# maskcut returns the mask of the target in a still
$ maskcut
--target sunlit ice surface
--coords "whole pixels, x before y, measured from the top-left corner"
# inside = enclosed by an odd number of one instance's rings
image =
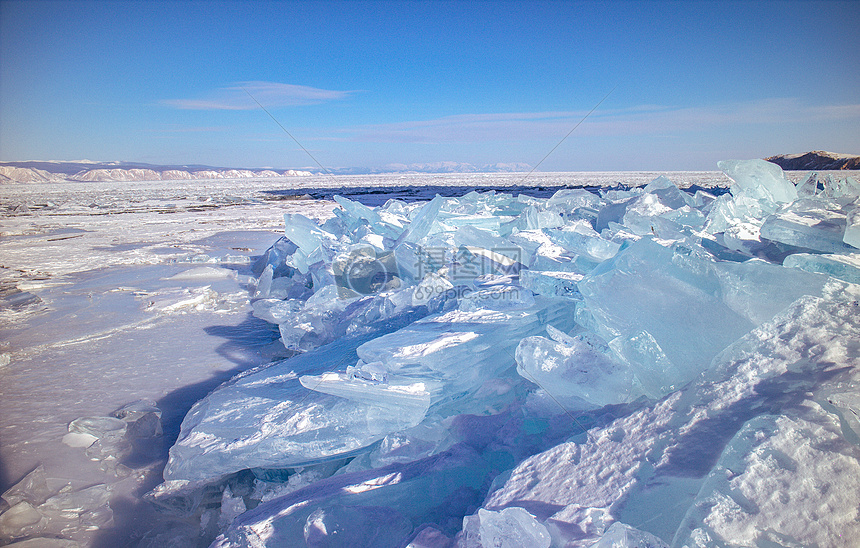
[[[840,410],[856,408],[849,392],[832,383],[800,411],[780,415],[786,403],[759,387],[772,416],[745,411],[744,405],[763,402],[731,398],[749,384],[725,380],[760,370],[780,372],[779,353],[816,354],[808,349],[832,341],[827,360],[848,367],[856,326],[841,319],[852,303],[850,283],[840,301],[816,272],[848,277],[807,247],[787,255],[806,267],[783,277],[769,265],[743,267],[755,255],[780,254],[761,239],[761,224],[703,239],[730,265],[712,270],[712,258],[689,253],[684,242],[708,220],[730,224],[745,197],[722,201],[719,216],[703,202],[688,205],[663,182],[644,195],[638,190],[662,174],[680,188],[723,193],[731,181],[721,172],[643,173],[311,177],[293,181],[221,181],[8,185],[1,188],[4,209],[0,255],[3,290],[0,397],[4,540],[57,536],[90,545],[162,545],[169,541],[227,546],[248,543],[250,533],[273,544],[322,542],[348,527],[356,545],[396,545],[413,537],[427,545],[491,545],[495,538],[519,539],[519,545],[585,545],[622,538],[672,543],[712,537],[756,540],[767,516],[731,523],[732,502],[718,474],[739,474],[732,488],[756,490],[771,475],[789,485],[796,477],[766,460],[732,461],[732,455],[807,452],[796,460],[848,471],[853,461],[836,459],[791,441],[813,435],[851,454],[850,417]],[[465,257],[482,257],[500,268],[528,262],[515,285],[503,276],[458,293],[460,278],[440,265],[401,278],[411,291],[360,311],[337,291],[295,295],[303,308],[291,305],[284,272],[253,270],[257,259],[284,233],[284,214],[305,216],[319,226],[338,210],[358,219],[393,196],[404,200],[404,209],[389,207],[378,235],[364,240],[382,252],[395,244],[398,229],[421,219],[396,220],[439,194],[460,196],[475,188],[545,200],[565,186],[604,189],[605,227],[591,206],[576,214],[577,196],[555,200],[566,211],[560,224],[551,209],[522,197],[516,208],[488,215],[440,210]],[[699,337],[683,348],[658,326],[704,301],[733,323],[717,340]],[[614,286],[631,292],[638,280],[619,277],[623,260],[635,265],[654,292],[677,286],[687,292],[677,308],[631,310]],[[803,243],[833,240],[829,232],[809,231],[811,211],[837,211],[836,205],[770,211],[773,237]],[[696,375],[687,348],[714,354],[757,325],[760,340],[790,341],[767,350],[742,336],[732,355],[713,356],[715,374],[684,391]],[[783,305],[764,309],[754,297],[791,306],[796,294],[749,295],[769,279],[799,280],[819,301],[800,301],[770,324]],[[318,432],[286,456],[265,446],[266,460],[253,464],[255,443],[281,435]],[[194,426],[197,419],[238,427],[258,408],[264,429],[237,430],[229,441]],[[706,432],[708,416],[721,442],[696,459],[681,431]],[[404,235],[402,250],[417,246],[446,235],[428,222],[424,234]],[[721,300],[702,300],[695,292],[746,278],[751,285],[732,285]],[[198,400],[188,419],[188,434],[175,450],[173,476],[163,471],[183,419]],[[664,473],[650,476],[642,463],[660,450]],[[339,332],[329,313],[351,318],[356,333]],[[857,502],[844,488],[822,504]],[[349,434],[338,430],[337,413],[352,417]],[[494,216],[525,223],[508,233]],[[654,514],[672,491],[682,502]],[[638,330],[623,332],[628,312],[636,315]],[[318,278],[311,289],[339,289],[338,284]],[[317,346],[333,361],[317,371]],[[661,252],[673,256],[677,270],[664,270]],[[319,258],[308,248],[297,269]],[[422,503],[407,497],[414,492],[435,493]],[[788,499],[806,497],[804,490],[783,489]],[[307,413],[277,414],[295,403]],[[643,375],[666,362],[663,377]],[[500,231],[520,250],[499,245]],[[571,491],[565,478],[575,478],[581,488]],[[812,505],[795,504],[801,518]],[[801,329],[806,342],[790,338]],[[329,201],[336,193],[351,201]],[[707,322],[695,328],[707,336]]]

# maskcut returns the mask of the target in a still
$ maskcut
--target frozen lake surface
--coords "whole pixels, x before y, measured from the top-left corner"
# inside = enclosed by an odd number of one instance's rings
[[[251,303],[260,275],[251,270],[255,260],[284,234],[284,214],[299,214],[321,222],[333,217],[335,193],[374,208],[394,196],[408,203],[430,199],[436,194],[459,197],[476,188],[547,198],[564,186],[594,189],[642,187],[662,174],[683,189],[711,189],[718,195],[731,183],[722,172],[629,173],[509,174],[343,176],[284,179],[7,185],[0,187],[3,215],[0,227],[0,491],[4,492],[36,469],[46,495],[86,493],[84,502],[56,502],[57,512],[38,519],[25,508],[0,515],[0,543],[37,536],[70,538],[84,546],[160,546],[168,539],[196,539],[205,546],[239,514],[239,499],[220,486],[211,523],[160,509],[142,497],[158,485],[181,422],[193,404],[236,375],[292,354],[279,341],[279,327],[253,316]],[[500,472],[483,507],[485,527],[506,508],[525,508],[528,518],[506,514],[506,524],[556,516],[557,523],[624,523],[655,533],[669,543],[689,507],[665,508],[668,517],[658,519],[649,504],[662,504],[674,489],[701,504],[699,512],[686,515],[721,531],[733,531],[725,517],[733,511],[729,500],[724,513],[710,512],[703,500],[721,501],[719,478],[702,479],[717,463],[747,481],[764,481],[767,473],[743,467],[713,448],[701,459],[690,441],[677,433],[686,428],[705,446],[712,435],[739,451],[778,455],[792,447],[792,437],[815,435],[847,457],[832,462],[831,473],[856,474],[857,440],[851,438],[850,418],[829,420],[826,396],[816,398],[823,405],[788,418],[777,411],[788,404],[775,396],[756,402],[773,407],[774,413],[759,415],[741,407],[750,403],[729,395],[746,385],[726,381],[726,375],[661,400],[652,407],[613,408],[632,404],[628,401],[613,402],[603,413],[578,417],[591,432],[557,426],[558,417],[535,419],[547,433],[540,443],[532,440],[500,459]],[[818,321],[822,331],[806,346],[848,344],[847,353],[830,356],[843,368],[855,367],[858,348],[856,321],[857,286],[845,283],[826,290],[846,298],[794,304],[796,312],[762,328],[771,336],[792,342],[791,335]],[[140,399],[156,404],[164,434],[151,432],[115,452],[104,439],[94,445],[85,430],[71,431],[69,424],[82,417],[105,417]],[[356,459],[351,469],[332,476],[318,469],[293,477],[293,489],[312,484],[316,473],[324,480],[317,491],[302,491],[307,500],[326,499],[328,490],[356,489],[355,473],[366,482],[382,481]],[[566,470],[594,501],[577,506],[560,494],[567,479],[553,476],[551,464],[560,458],[580,463]],[[722,367],[742,375],[772,358],[751,343],[724,359]],[[460,427],[503,431],[512,411],[500,405],[491,413],[463,412]],[[675,442],[677,450],[663,453],[662,465],[673,470],[664,483],[636,483],[634,476],[648,474],[638,456],[655,454]],[[633,501],[608,517],[606,494],[588,483],[594,473],[606,475],[607,489],[630,489]],[[858,519],[856,490],[824,501],[818,511],[845,514],[845,522]],[[447,538],[435,529],[425,529],[426,546],[443,546]],[[429,463],[426,468],[398,469],[403,476],[441,474]],[[473,470],[475,455],[451,456],[464,471]],[[708,413],[734,406],[729,418],[707,423]],[[303,500],[285,490],[278,511]],[[685,415],[683,401],[699,404],[696,421]],[[844,377],[841,398],[855,380],[842,371]],[[17,503],[15,497],[0,503],[0,513]],[[248,511],[243,523],[254,528],[254,512]],[[848,508],[826,508],[826,504],[852,504],[853,518]],[[597,537],[583,529],[583,547]],[[454,521],[474,512],[465,505]],[[809,496],[785,487],[786,496]],[[489,484],[468,487],[486,493]],[[505,446],[504,434],[490,443]],[[818,472],[802,476],[814,484]],[[794,183],[806,174],[788,173]],[[737,539],[755,534],[735,531]],[[774,435],[755,438],[758,430]],[[791,474],[775,481],[792,482]],[[829,317],[844,319],[828,325]]]

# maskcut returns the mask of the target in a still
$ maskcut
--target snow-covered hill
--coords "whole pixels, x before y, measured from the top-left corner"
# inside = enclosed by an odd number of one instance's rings
[[[266,169],[260,170],[217,168],[211,168],[207,166],[197,166],[181,169],[174,166],[149,166],[145,164],[132,164],[116,162],[102,163],[84,161],[80,162],[0,162],[0,183],[34,183],[76,181],[157,181],[180,180],[224,179],[293,177],[298,176],[312,176],[312,172],[292,169],[281,171]]]
[[[285,177],[308,176],[321,174],[352,175],[398,173],[498,173],[529,172],[531,165],[523,163],[502,163],[475,165],[470,163],[449,161],[410,164],[394,163],[375,168],[359,167],[327,168],[325,172],[292,169],[284,170],[262,169],[242,169],[196,165],[173,166],[126,162],[96,162],[85,160],[72,162],[48,161],[0,162],[0,183],[16,182],[21,183],[79,181],[151,181]]]
[[[63,176],[39,169],[18,167],[10,165],[0,165],[0,183],[17,182],[28,183],[58,182],[64,180]]]
[[[170,180],[215,179],[263,178],[276,177],[311,176],[311,172],[305,171],[289,170],[281,172],[270,170],[255,171],[242,169],[188,171],[171,169],[171,170],[156,171],[151,169],[95,169],[82,171],[67,178],[68,180],[83,181],[147,181]]]
[[[780,166],[782,168],[786,170],[856,170],[860,169],[860,155],[841,154],[823,151],[814,151],[804,153],[780,155],[772,156],[764,159]]]

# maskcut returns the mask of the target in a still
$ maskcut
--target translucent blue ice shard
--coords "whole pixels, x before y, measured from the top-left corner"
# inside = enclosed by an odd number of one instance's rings
[[[545,231],[552,242],[560,246],[570,253],[583,256],[597,263],[614,257],[620,247],[618,243],[603,239],[587,222],[579,220],[569,224],[562,229],[549,229]]]
[[[411,219],[411,223],[408,228],[401,237],[400,241],[417,243],[429,234],[444,202],[444,198],[438,195],[417,210],[417,211]]]
[[[369,233],[379,237],[394,240],[403,233],[405,220],[402,216],[379,209],[369,207],[341,196],[335,195],[334,200],[342,207],[334,210],[335,216],[341,221],[346,232],[350,234],[354,241],[360,240],[364,233]]]
[[[659,176],[644,187],[644,192],[655,196],[662,204],[671,209],[678,209],[685,206],[691,207],[695,206],[695,201],[692,196],[685,192],[680,190],[674,183],[664,176]]]
[[[798,268],[805,271],[823,274],[852,283],[860,284],[860,253],[844,254],[810,254],[801,253],[789,255],[783,262],[784,266],[790,268]]]
[[[303,386],[311,390],[344,398],[353,401],[391,409],[394,414],[398,414],[392,425],[391,431],[396,431],[404,428],[404,423],[408,423],[408,427],[417,425],[425,416],[430,404],[430,389],[426,382],[397,382],[397,378],[382,382],[372,379],[361,378],[349,373],[328,372],[320,375],[303,375],[299,379]],[[379,428],[388,429],[383,426],[384,416],[380,416]]]
[[[343,209],[334,209],[335,215],[341,218],[349,228],[354,230],[362,221],[366,221],[372,225],[378,225],[381,221],[381,217],[377,211],[358,202],[353,201],[339,195],[335,195],[333,199]]]
[[[284,215],[286,237],[298,247],[306,256],[310,256],[318,248],[325,242],[331,242],[337,240],[334,235],[324,230],[312,220],[300,214],[292,214],[288,213]]]
[[[555,228],[564,226],[565,222],[559,214],[555,211],[542,209],[530,204],[523,211],[518,219],[517,228],[521,230],[530,230],[544,228]]]
[[[409,427],[413,424],[402,412],[385,405],[350,400],[306,389],[299,381],[300,375],[320,375],[343,368],[356,361],[355,348],[371,337],[347,337],[339,339],[319,350],[300,355],[237,378],[217,389],[194,405],[183,421],[179,439],[171,449],[164,475],[166,480],[214,480],[226,474],[249,468],[287,468],[320,462],[361,449],[382,438],[390,431]]]
[[[505,256],[513,262],[522,262],[523,252],[518,246],[492,232],[471,226],[463,226],[455,231],[452,236],[452,241],[456,247],[480,248],[487,251],[481,255],[487,255],[490,253]]]
[[[575,299],[580,299],[581,297],[577,284],[583,278],[583,274],[571,272],[556,271],[524,270],[519,273],[519,278],[521,286],[530,290],[536,294],[548,296],[554,296],[565,297]]]
[[[568,411],[628,402],[633,394],[633,376],[627,366],[617,361],[604,340],[592,333],[584,332],[572,337],[553,329],[550,334],[555,340],[539,336],[527,337],[521,340],[516,350],[517,372],[526,379],[539,386],[564,403]]]
[[[545,324],[550,322],[564,329],[574,327],[567,300],[536,297],[524,300],[519,292],[509,294],[505,285],[465,301],[460,309],[456,309],[419,320],[400,330],[367,342],[358,349],[358,355],[366,363],[380,362],[392,379],[410,379],[428,382],[440,388],[431,394],[431,410],[444,416],[461,413],[481,413],[496,403],[489,399],[483,400],[470,397],[486,382],[512,373],[515,363],[514,355],[516,346],[522,338],[544,332]],[[475,299],[482,299],[482,307],[476,307]]]
[[[635,528],[620,522],[615,522],[610,526],[597,543],[593,544],[591,548],[670,548],[668,544],[658,537],[650,533]]]
[[[843,242],[848,245],[852,246],[856,248],[860,248],[860,205],[859,201],[855,201],[852,208],[848,210],[846,218],[846,226],[843,238]]]
[[[617,356],[621,356],[634,374],[645,393],[649,397],[657,399],[680,388],[692,378],[691,372],[676,365],[668,359],[659,344],[649,332],[643,330],[634,333],[619,336],[609,341],[609,345],[615,352]]]
[[[841,178],[829,173],[824,175],[812,171],[802,182],[798,184],[798,195],[802,197],[812,197],[832,199],[854,199],[860,196],[860,184],[852,177],[847,177]]]
[[[267,264],[258,279],[254,294],[254,298],[263,299],[268,298],[271,289],[273,278],[273,267],[271,264]]]
[[[454,536],[461,522],[454,508],[479,506],[488,473],[494,468],[473,449],[462,443],[442,453],[403,464],[397,463],[382,468],[339,474],[317,482],[312,485],[266,502],[236,518],[229,529],[212,544],[212,548],[231,548],[239,546],[279,547],[306,546],[334,546],[394,548],[404,546],[415,526],[428,522],[439,524],[445,534]]]
[[[720,298],[718,281],[712,263],[679,250],[664,247],[648,238],[643,238],[598,267],[578,285],[590,310],[601,327],[603,337],[609,341],[617,337],[636,338],[644,330],[653,338],[671,363],[690,378],[707,366],[713,356],[753,327],[753,323],[732,310]]]
[[[758,261],[742,263],[715,261],[700,247],[681,243],[665,248],[650,238],[643,238],[623,250],[614,258],[603,263],[579,283],[579,288],[598,328],[598,332],[633,369],[648,392],[653,395],[680,387],[706,368],[717,353],[758,324],[769,319],[802,295],[820,293],[827,278]],[[651,373],[654,379],[645,379]]]
[[[512,506],[499,511],[487,510],[481,507],[476,514],[464,517],[463,524],[462,542],[457,545],[466,548],[519,548],[523,547],[540,548],[549,548],[552,540],[549,531],[531,514],[523,508]]]
[[[272,266],[274,276],[282,276],[291,274],[289,267],[286,266],[285,260],[297,250],[297,245],[292,242],[285,237],[281,237],[256,261],[252,269],[255,275],[259,276],[268,264]]]
[[[728,160],[718,162],[718,166],[727,176],[733,180],[732,193],[735,197],[741,194],[760,201],[775,203],[788,203],[797,199],[797,191],[795,185],[786,179],[782,170],[778,165],[764,160],[754,159],[752,160]]]
[[[825,200],[807,198],[798,200],[768,217],[761,227],[761,236],[770,240],[794,246],[827,253],[850,252],[857,249],[843,242],[847,224],[846,215],[837,203]]]

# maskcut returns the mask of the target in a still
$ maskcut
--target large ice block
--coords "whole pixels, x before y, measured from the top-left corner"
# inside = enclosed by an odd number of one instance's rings
[[[588,408],[627,402],[634,396],[633,377],[629,367],[616,361],[610,349],[602,339],[592,333],[584,332],[572,337],[561,337],[550,325],[550,336],[555,335],[555,340],[540,336],[527,337],[521,340],[516,350],[517,372],[526,379],[538,385],[564,404],[568,410]]]
[[[682,244],[664,247],[650,238],[643,238],[623,250],[612,260],[603,263],[579,283],[580,290],[599,327],[600,334],[622,358],[630,363],[643,385],[652,385],[651,395],[655,396],[680,387],[706,368],[717,353],[758,324],[764,321],[802,295],[820,293],[825,281],[823,277],[757,261],[741,263],[715,261],[700,247]]]
[[[390,379],[407,379],[428,381],[439,387],[431,395],[431,411],[444,416],[460,413],[481,413],[497,404],[490,398],[483,400],[470,397],[486,382],[513,373],[515,348],[521,339],[544,331],[546,323],[552,323],[564,329],[571,329],[573,321],[566,301],[537,296],[532,300],[517,300],[517,294],[507,295],[502,285],[497,296],[486,295],[487,304],[482,307],[467,304],[462,308],[427,317],[393,333],[381,336],[360,346],[357,352],[365,363],[380,363],[388,373]]]
[[[288,213],[284,215],[285,229],[285,235],[290,241],[297,245],[300,250],[307,255],[313,253],[317,248],[325,243],[329,243],[337,239],[334,235],[322,229],[316,222],[302,215]]]
[[[607,530],[597,543],[593,544],[591,548],[670,548],[668,544],[658,537],[650,533],[635,528],[620,522],[614,522]]]
[[[567,219],[580,218],[595,220],[598,212],[601,208],[603,204],[603,200],[595,194],[584,189],[563,189],[558,191],[546,201],[546,207],[561,212]]]
[[[411,223],[398,240],[412,243],[418,243],[431,232],[434,224],[445,199],[438,195],[421,207],[411,218]]]
[[[516,507],[509,507],[499,511],[493,511],[480,508],[477,514],[465,517],[463,521],[463,530],[457,547],[466,548],[520,548],[528,546],[534,548],[550,548],[551,538],[547,528],[536,520],[534,516],[522,508]]]
[[[353,401],[389,408],[398,415],[392,426],[392,431],[402,429],[404,423],[415,426],[424,418],[430,405],[430,387],[425,382],[388,382],[382,369],[380,376],[361,374],[366,368],[367,363],[364,368],[355,368],[355,372],[350,371],[346,373],[334,372],[327,372],[320,375],[303,375],[298,379],[306,389],[341,397]]]
[[[520,272],[519,278],[521,285],[535,293],[548,296],[559,296],[574,299],[580,299],[581,297],[577,284],[584,276],[581,274],[569,272],[532,270],[524,270]]]
[[[753,327],[752,322],[734,311],[720,299],[719,284],[713,263],[693,255],[684,255],[685,250],[664,247],[645,237],[621,252],[612,260],[602,264],[579,284],[585,301],[601,328],[601,334],[607,341],[619,338],[623,341],[645,337],[654,340],[673,371],[654,371],[663,379],[660,385],[679,387],[705,368],[718,352]],[[640,364],[641,357],[629,350],[622,350],[621,358]]]
[[[824,200],[806,198],[798,200],[768,217],[761,227],[761,236],[770,240],[798,247],[829,253],[850,252],[857,249],[843,242],[843,238],[846,231],[846,215],[837,203]]]
[[[846,226],[843,238],[843,242],[848,245],[852,246],[856,248],[860,248],[860,201],[855,201],[852,207],[847,211],[846,220]]]
[[[239,546],[349,546],[398,547],[407,544],[414,527],[424,523],[437,523],[444,534],[453,535],[460,526],[465,509],[479,505],[482,490],[492,466],[467,445],[459,444],[442,453],[405,464],[393,464],[383,468],[336,475],[299,490],[264,503],[236,518],[229,529],[213,543],[212,548],[225,548]]]
[[[781,167],[765,160],[755,159],[751,160],[728,160],[718,162],[718,167],[730,178],[735,182],[732,188],[732,195],[743,194],[760,201],[776,203],[788,203],[797,199],[797,191],[795,185],[785,178]]]
[[[372,337],[366,336],[343,337],[318,350],[297,356],[235,379],[217,389],[194,405],[183,421],[179,438],[170,451],[170,457],[164,472],[165,480],[214,480],[226,474],[249,468],[289,468],[323,461],[359,450],[382,438],[391,431],[409,427],[413,424],[397,410],[385,405],[353,401],[306,389],[299,381],[300,375],[318,375],[345,368],[356,361],[355,349]]]
[[[611,258],[617,254],[620,244],[603,239],[586,221],[578,220],[566,226],[562,229],[547,229],[546,233],[552,242],[562,247],[569,252],[577,255],[581,255],[597,263]]]
[[[643,188],[645,193],[651,194],[658,198],[661,203],[673,210],[687,206],[692,207],[696,205],[694,198],[689,194],[681,190],[670,180],[665,176],[659,176]]]
[[[784,266],[790,268],[798,268],[805,271],[823,274],[852,283],[860,284],[860,253],[840,254],[813,254],[800,253],[789,255],[783,262]]]

